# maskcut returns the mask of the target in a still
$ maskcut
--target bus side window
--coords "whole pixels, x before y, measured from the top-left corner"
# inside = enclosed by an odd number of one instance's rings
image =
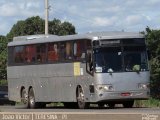
[[[25,54],[25,47],[23,46],[16,46],[14,49],[14,59],[15,63],[23,63],[25,58],[24,56]]]
[[[58,59],[58,44],[56,43],[49,43],[48,46],[48,61],[57,61]]]
[[[14,47],[8,47],[8,65],[11,65],[15,63],[14,52]]]
[[[36,52],[36,50],[35,45],[28,45],[27,47],[26,45],[25,52],[25,61],[28,63],[35,62]]]
[[[72,42],[66,42],[66,58],[67,60],[71,60],[73,55],[72,54],[72,45],[73,47]]]
[[[74,50],[74,59],[77,60],[81,60],[85,58],[85,41],[84,40],[81,40],[74,42],[74,46],[73,44]]]
[[[60,45],[59,51],[59,55],[60,59],[59,57],[60,61],[64,61],[66,56],[66,46],[65,42],[61,42]]]
[[[37,45],[37,62],[45,62],[46,60],[46,44],[39,44],[41,45]]]

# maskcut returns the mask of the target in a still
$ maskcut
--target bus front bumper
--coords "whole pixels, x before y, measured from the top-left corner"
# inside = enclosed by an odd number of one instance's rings
[[[149,99],[150,95],[150,92],[148,91],[136,91],[122,92],[117,92],[113,91],[115,92],[104,92],[98,93],[96,98],[96,102],[105,101],[107,101],[116,100],[114,101],[119,100],[132,100],[130,99],[135,100],[142,100]]]

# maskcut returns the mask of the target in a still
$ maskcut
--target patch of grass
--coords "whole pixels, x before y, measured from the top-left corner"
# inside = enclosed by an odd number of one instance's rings
[[[49,107],[63,107],[64,106],[63,103],[51,103],[46,105]]]
[[[7,80],[0,80],[0,85],[8,85],[8,84]]]
[[[134,107],[149,107],[154,108],[152,107],[156,108],[160,108],[160,100],[152,98],[148,99],[150,100],[136,100],[134,105],[136,106]]]

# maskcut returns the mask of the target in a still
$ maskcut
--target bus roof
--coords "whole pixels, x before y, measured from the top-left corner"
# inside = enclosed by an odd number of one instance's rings
[[[82,34],[68,35],[64,36],[50,35],[36,35],[22,36],[14,37],[12,42],[8,43],[8,46],[14,46],[19,45],[32,44],[43,43],[50,42],[67,41],[72,40],[89,39],[93,41],[94,40],[113,39],[130,38],[144,38],[144,35],[139,33],[133,32],[119,32],[115,31],[117,32],[98,32]]]

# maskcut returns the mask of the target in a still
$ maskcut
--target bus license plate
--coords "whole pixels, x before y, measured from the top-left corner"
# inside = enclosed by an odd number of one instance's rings
[[[132,94],[130,93],[121,93],[121,96],[130,96]]]

